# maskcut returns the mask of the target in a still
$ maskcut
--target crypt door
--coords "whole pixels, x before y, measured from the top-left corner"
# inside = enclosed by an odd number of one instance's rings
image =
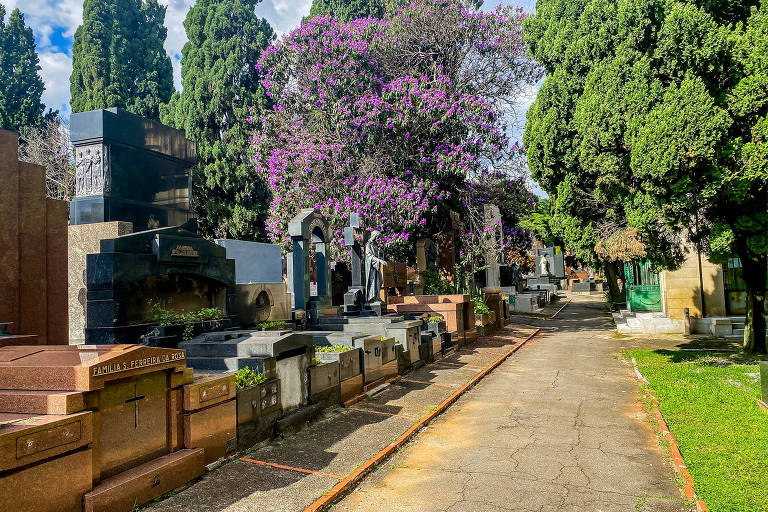
[[[99,392],[99,415],[98,419],[99,451],[95,456],[102,479],[113,475],[162,455],[168,453],[167,433],[168,399],[166,372],[157,372],[143,375],[139,378],[132,378],[107,383],[106,387]]]
[[[661,294],[658,273],[653,271],[649,262],[641,263],[625,263],[624,268],[626,297],[627,305],[631,311],[638,312],[657,312],[662,310]]]

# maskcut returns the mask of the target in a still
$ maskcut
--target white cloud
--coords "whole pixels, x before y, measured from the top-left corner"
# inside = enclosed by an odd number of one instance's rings
[[[62,27],[64,37],[72,38],[77,27],[82,22],[83,0],[5,0],[4,4],[8,12],[18,7],[24,15],[26,24],[32,27],[39,42],[39,50],[48,48],[50,44],[50,34],[58,27]]]
[[[72,58],[69,54],[44,50],[39,53],[40,63],[42,69],[40,73],[45,85],[45,91],[43,92],[42,101],[48,107],[59,110],[63,117],[67,117],[69,110],[70,89],[69,88],[69,78],[72,68]]]
[[[312,4],[312,0],[263,0],[256,8],[256,14],[263,17],[268,20],[279,37],[288,32],[300,24],[302,18],[308,15]]]
[[[187,38],[183,23],[189,8],[193,5],[195,0],[158,0],[167,7],[165,25],[168,30],[167,38],[164,46],[171,59],[174,75],[174,82],[176,89],[181,90],[181,69],[180,65],[181,51],[184,45],[187,41]]]

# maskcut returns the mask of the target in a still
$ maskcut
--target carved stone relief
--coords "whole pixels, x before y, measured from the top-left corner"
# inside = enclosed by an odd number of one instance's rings
[[[75,148],[76,184],[76,196],[79,197],[104,194],[109,192],[109,146],[101,144],[92,144],[94,145],[83,146]]]

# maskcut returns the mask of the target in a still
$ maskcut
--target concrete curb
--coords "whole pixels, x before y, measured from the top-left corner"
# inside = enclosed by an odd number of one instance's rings
[[[342,497],[368,474],[429,423],[442,413],[462,395],[470,389],[534,337],[541,332],[539,328],[532,334],[477,374],[468,382],[447,398],[434,410],[413,425],[395,441],[386,447],[373,457],[364,463],[322,497],[306,508],[304,512],[317,512],[325,510]]]
[[[704,500],[698,499],[693,488],[694,482],[690,474],[679,450],[679,444],[669,428],[660,411],[657,397],[651,392],[649,388],[645,390],[652,399],[653,407],[652,412],[657,423],[659,429],[664,436],[668,443],[670,455],[672,456],[675,472],[683,479],[684,485],[683,489],[687,499],[695,501],[697,512],[707,512],[709,510]],[[639,370],[634,356],[632,360],[634,371],[641,381],[648,385],[649,383]]]

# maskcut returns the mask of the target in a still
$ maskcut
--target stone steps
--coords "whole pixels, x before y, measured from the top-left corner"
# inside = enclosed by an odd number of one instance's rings
[[[678,334],[684,332],[684,326],[682,320],[674,320],[667,317],[664,313],[658,312],[631,312],[627,310],[623,310],[618,313],[612,313],[613,318],[618,332],[622,334]]]

